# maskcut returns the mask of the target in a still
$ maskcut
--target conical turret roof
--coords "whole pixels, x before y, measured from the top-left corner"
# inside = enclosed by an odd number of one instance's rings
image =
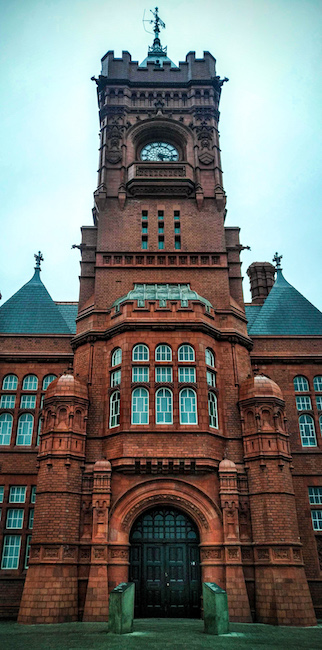
[[[276,280],[271,290],[262,307],[254,306],[250,305],[246,307],[246,315],[249,321],[248,328],[249,335],[286,335],[303,336],[322,335],[322,313],[291,285],[285,279],[281,270],[278,268]],[[253,313],[256,309],[256,315]]]
[[[34,274],[30,281],[27,283],[0,307],[0,333],[6,333],[29,334],[71,334],[73,331],[67,323],[57,305],[52,299],[46,288],[40,278],[40,268],[35,268]]]

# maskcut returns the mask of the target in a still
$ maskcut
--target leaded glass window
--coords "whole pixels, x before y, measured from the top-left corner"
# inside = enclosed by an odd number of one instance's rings
[[[21,398],[20,404],[20,408],[25,409],[34,409],[36,405],[36,395],[22,395]]]
[[[322,505],[322,486],[313,486],[308,488],[309,494],[309,500],[310,504],[317,504]]]
[[[17,569],[19,565],[19,561],[21,541],[21,536],[15,535],[5,535],[4,539],[1,569]]]
[[[11,390],[13,391],[17,389],[18,381],[17,375],[11,374],[4,377],[2,387],[3,390]]]
[[[7,515],[6,528],[9,529],[21,529],[23,526],[24,510],[22,509],[12,508],[14,509],[8,509],[7,511]]]
[[[314,446],[317,444],[316,439],[315,429],[313,417],[306,414],[299,417],[299,423],[301,439],[303,447]]]
[[[121,369],[119,369],[117,370],[112,372],[111,375],[111,387],[114,387],[120,385],[121,381]]]
[[[196,371],[194,367],[179,367],[178,372],[179,382],[181,383],[185,382],[186,383],[195,383],[196,381]]]
[[[215,365],[215,358],[213,352],[208,347],[205,352],[205,361],[208,366],[214,367]]]
[[[28,413],[20,416],[18,422],[18,426],[16,442],[17,445],[22,445],[26,446],[31,445],[33,428],[34,420],[33,416]]]
[[[138,382],[142,383],[150,381],[149,380],[149,367],[143,366],[132,367],[132,381],[134,382]]]
[[[142,361],[148,361],[149,359],[149,350],[147,346],[143,344],[138,344],[133,348],[132,359],[132,360],[137,362]]]
[[[115,349],[112,355],[112,361],[111,363],[112,367],[121,364],[122,360],[122,349],[120,348],[116,348],[118,349]]]
[[[163,345],[158,345],[155,351],[155,360],[158,362],[167,362],[167,361],[171,362],[172,360],[172,351],[170,346],[162,344]]]
[[[166,366],[157,366],[155,369],[155,381],[158,382],[166,382],[171,383],[172,381],[172,367]]]
[[[318,392],[322,392],[322,376],[315,376],[313,382],[314,387],[314,391]]]
[[[26,486],[12,486],[10,487],[9,496],[9,503],[23,503],[25,502],[26,492]]]
[[[111,395],[110,400],[110,425],[109,423],[110,429],[114,427],[119,426],[120,422],[120,391],[116,391]]]
[[[311,513],[313,528],[316,531],[322,531],[322,509],[320,510],[311,510]]]
[[[51,383],[57,378],[56,375],[52,374],[45,376],[43,380],[42,387],[43,390],[46,390],[50,384]]]
[[[308,392],[309,390],[309,384],[307,379],[303,376],[297,376],[293,378],[294,390],[297,392]]]
[[[208,392],[208,404],[209,422],[209,426],[213,428],[218,428],[218,422],[217,403],[217,399],[216,395],[212,392]]]
[[[195,391],[189,388],[181,390],[179,398],[180,402],[180,424],[197,424],[197,400]]]
[[[33,391],[37,390],[38,386],[38,380],[37,376],[33,375],[27,375],[24,379],[22,389],[25,390],[29,390]]]
[[[16,397],[15,395],[2,395],[1,398],[0,404],[0,408],[5,409],[13,409],[15,405],[15,401]]]
[[[9,445],[11,440],[11,436],[13,421],[13,416],[8,413],[4,413],[0,415],[0,445]]]
[[[312,410],[311,399],[309,396],[296,396],[296,402],[297,410]]]
[[[193,347],[189,345],[185,344],[185,345],[180,346],[178,353],[178,358],[179,362],[193,362],[195,359],[195,355]]]
[[[132,424],[148,424],[149,420],[149,394],[146,388],[136,388],[132,393]]]
[[[172,424],[173,420],[172,393],[169,389],[165,388],[160,388],[156,393],[156,424]]]

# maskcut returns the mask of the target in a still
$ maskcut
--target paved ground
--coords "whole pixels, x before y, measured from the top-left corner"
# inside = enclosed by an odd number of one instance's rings
[[[247,650],[284,648],[288,650],[322,650],[322,624],[316,627],[303,628],[276,627],[264,625],[241,624],[237,623],[230,625],[230,634],[218,637],[205,635],[203,631],[203,622],[199,620],[183,619],[136,619],[134,626],[134,632],[130,635],[119,636],[108,633],[107,623],[75,623],[55,625],[43,625],[25,626],[12,622],[0,623],[0,648],[7,650],[117,650],[150,650],[156,648],[164,650],[200,650],[215,649]]]

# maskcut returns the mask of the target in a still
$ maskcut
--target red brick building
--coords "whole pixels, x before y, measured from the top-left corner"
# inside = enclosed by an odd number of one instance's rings
[[[215,60],[208,51],[201,60],[192,52],[176,67],[160,44],[157,19],[154,43],[141,66],[125,51],[118,60],[111,51],[104,56],[97,86],[101,133],[98,189],[94,193],[93,227],[82,227],[80,295],[76,323],[77,304],[53,302],[40,279],[38,255],[34,278],[0,308],[1,371],[0,436],[0,495],[2,499],[0,595],[0,614],[27,623],[107,620],[108,594],[118,583],[130,580],[136,583],[136,612],[138,616],[200,616],[202,581],[215,582],[227,590],[231,620],[313,626],[322,607],[321,569],[322,565],[322,314],[284,280],[277,258],[277,279],[271,263],[253,263],[249,269],[253,302],[246,306],[243,299],[238,228],[225,227],[225,203],[218,136],[219,102],[223,81],[216,75]]]

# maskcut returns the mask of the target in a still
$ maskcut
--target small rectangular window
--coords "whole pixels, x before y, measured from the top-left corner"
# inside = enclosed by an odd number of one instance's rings
[[[163,220],[164,218],[164,211],[159,210],[158,213],[158,220]]]
[[[296,396],[296,402],[297,410],[312,410],[311,399],[309,396]]]
[[[322,487],[318,486],[319,487],[310,487],[308,488],[309,494],[309,500],[310,504],[314,505],[317,504],[322,505]]]
[[[172,382],[172,367],[168,367],[160,366],[155,368],[155,381],[158,382]]]
[[[312,510],[311,513],[313,528],[316,531],[322,531],[322,509],[320,510]]]
[[[175,248],[176,250],[181,249],[181,238],[179,236],[175,236]]]
[[[36,396],[34,395],[22,395],[21,397],[20,408],[25,409],[34,409],[36,405]]]
[[[15,535],[6,535],[4,538],[4,543],[3,548],[1,569],[17,569],[19,565],[19,561],[21,541],[21,536]]]
[[[142,234],[147,234],[148,232],[148,225],[146,224],[142,224]]]
[[[35,504],[36,500],[36,486],[32,486],[31,491],[30,499],[30,503]]]
[[[111,387],[113,387],[119,385],[121,382],[121,369],[114,371],[111,375]]]
[[[174,213],[174,220],[180,220],[180,211],[175,210]]]
[[[4,486],[0,486],[0,503],[2,503],[4,498]]]
[[[158,233],[161,234],[165,233],[164,232],[164,226],[163,222],[161,223],[159,223],[158,229]]]
[[[10,486],[9,499],[9,503],[23,503],[25,502],[26,492],[26,487],[24,486],[12,486],[11,488]]]
[[[147,220],[148,218],[148,211],[144,211],[146,210],[142,211],[142,220]]]
[[[212,371],[207,370],[207,382],[208,386],[215,387],[216,385],[216,377],[215,373],[211,372]]]
[[[182,382],[189,383],[195,383],[196,379],[196,371],[194,367],[181,367],[177,370],[179,370],[179,382],[182,383]]]
[[[0,404],[0,408],[7,409],[13,409],[15,405],[15,395],[2,395],[1,398]]]
[[[159,237],[158,244],[158,246],[159,250],[163,250],[164,248],[164,239],[163,237]]]
[[[26,541],[25,560],[25,569],[28,569],[30,552],[31,540],[32,536],[31,535],[27,535]]]
[[[135,382],[148,382],[149,380],[149,368],[147,367],[141,366],[139,367],[133,367],[132,370],[132,381]]]
[[[177,233],[179,236],[180,232],[180,223],[176,223],[174,227],[174,232],[177,236]]]
[[[34,515],[34,508],[30,509],[29,514],[28,527],[29,529],[33,529]]]
[[[147,236],[142,236],[142,249],[147,249],[148,247],[148,240]]]
[[[23,526],[24,510],[22,509],[18,509],[14,508],[16,509],[8,509],[7,514],[6,528],[9,529],[21,529]]]

